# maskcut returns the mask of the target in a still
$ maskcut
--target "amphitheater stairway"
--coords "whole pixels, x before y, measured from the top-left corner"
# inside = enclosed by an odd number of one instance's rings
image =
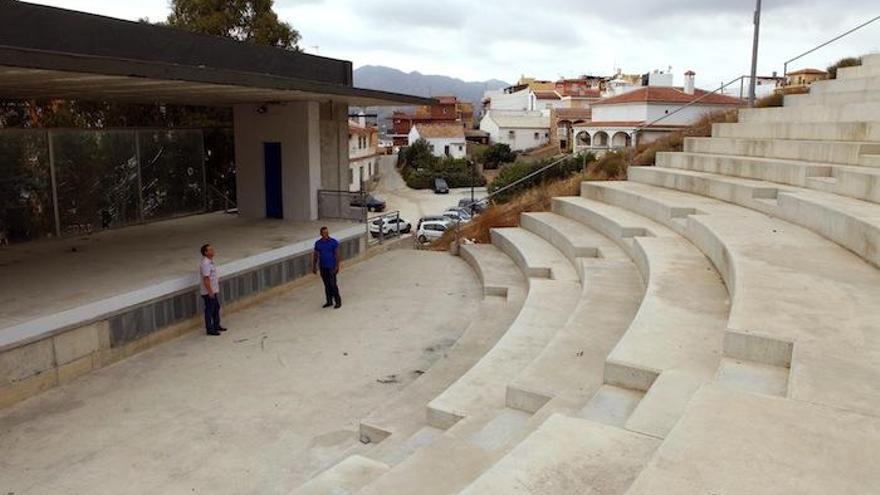
[[[583,183],[580,197],[554,198],[552,212],[523,214],[519,228],[494,230],[492,246],[464,246],[463,257],[476,250],[494,250],[528,279],[520,311],[453,381],[424,392],[412,409],[428,413],[360,455],[351,457],[321,475],[334,489],[307,493],[621,494],[686,493],[873,493],[880,482],[873,460],[880,452],[880,204],[880,55],[865,56],[862,67],[841,69],[838,80],[815,84],[809,95],[788,96],[782,108],[741,110],[739,124],[716,124],[711,138],[687,138],[682,153],[659,153],[656,167],[631,168],[628,182]],[[412,446],[385,458],[369,458],[397,435]]]
[[[500,229],[493,232],[493,241],[506,250],[531,277],[530,286],[547,276],[562,278],[564,260],[574,264],[583,282],[578,301],[566,321],[517,374],[494,375],[498,368],[483,366],[497,358],[498,344],[479,364],[431,404],[435,408],[446,397],[457,397],[461,418],[440,437],[388,471],[357,493],[457,493],[532,432],[546,431],[560,424],[606,437],[605,451],[600,440],[589,445],[594,455],[623,455],[635,449],[645,454],[639,460],[625,459],[633,466],[642,466],[675,421],[688,399],[700,384],[711,379],[718,364],[728,305],[726,289],[707,259],[692,245],[670,229],[617,207],[581,200],[577,204],[561,203],[554,213],[524,214],[520,229]],[[593,472],[612,484],[629,482],[636,470],[606,471],[597,463]],[[684,309],[670,305],[677,297],[703,302]],[[506,400],[485,400],[506,387]],[[476,386],[483,390],[479,397],[466,391]],[[512,355],[501,355],[508,362]]]

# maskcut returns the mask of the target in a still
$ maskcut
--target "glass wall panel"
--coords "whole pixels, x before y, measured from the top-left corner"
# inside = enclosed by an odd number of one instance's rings
[[[204,144],[201,130],[139,130],[137,133],[141,159],[141,176],[144,219],[148,220],[204,211],[205,206],[204,155]]]
[[[54,216],[48,150],[47,134],[43,131],[21,130],[7,130],[0,133],[0,237],[10,243],[43,238],[54,234]]]
[[[54,161],[62,236],[93,232],[141,221],[138,192],[138,169],[135,151],[134,132],[125,130],[114,131],[63,130],[51,132],[54,148]]]

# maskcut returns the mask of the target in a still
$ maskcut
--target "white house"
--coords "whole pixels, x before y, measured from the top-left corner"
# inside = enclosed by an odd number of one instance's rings
[[[480,122],[480,129],[489,133],[491,142],[508,144],[513,151],[521,151],[536,148],[547,144],[550,139],[550,115],[543,112],[509,112],[489,110]]]
[[[420,139],[426,140],[434,155],[439,157],[466,158],[466,145],[465,132],[463,126],[458,123],[440,123],[428,124],[418,123],[413,125],[408,136],[408,142],[411,145]]]
[[[704,115],[711,112],[736,108],[744,104],[743,100],[720,94],[708,92],[694,87],[694,72],[688,71],[685,75],[685,87],[653,86],[641,87],[616,96],[602,99],[593,103],[591,120],[574,125],[572,129],[575,153],[587,151],[602,152],[607,150],[633,146],[638,143],[650,142],[696,122]],[[655,122],[666,115],[670,116]]]
[[[368,125],[362,112],[356,120],[349,119],[349,157],[350,191],[360,191],[363,183],[368,181],[378,173],[378,159],[380,154],[378,144],[378,132],[376,127]]]
[[[522,87],[521,89],[514,91],[516,87],[512,87],[504,90],[487,91],[484,95],[484,111],[494,110],[503,111],[526,111],[530,109],[531,103],[531,90],[527,87]]]

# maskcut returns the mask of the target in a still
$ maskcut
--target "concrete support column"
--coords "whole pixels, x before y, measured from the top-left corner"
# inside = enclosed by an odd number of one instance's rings
[[[321,189],[348,191],[351,183],[349,160],[349,138],[348,117],[349,109],[347,104],[334,102],[325,102],[320,104]]]
[[[281,143],[282,209],[284,219],[301,221],[317,219],[317,192],[322,182],[322,168],[320,123],[320,108],[318,102],[292,102],[287,104],[267,105],[242,104],[234,106],[234,123],[238,205],[241,216],[260,218],[266,217],[266,196],[264,148],[265,143]]]

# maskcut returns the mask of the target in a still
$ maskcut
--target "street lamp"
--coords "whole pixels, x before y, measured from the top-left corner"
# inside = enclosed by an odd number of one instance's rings
[[[754,107],[756,96],[756,77],[759,39],[761,8],[762,0],[757,0],[753,21],[754,25],[754,32],[752,53],[751,70],[749,88],[749,106]]]

